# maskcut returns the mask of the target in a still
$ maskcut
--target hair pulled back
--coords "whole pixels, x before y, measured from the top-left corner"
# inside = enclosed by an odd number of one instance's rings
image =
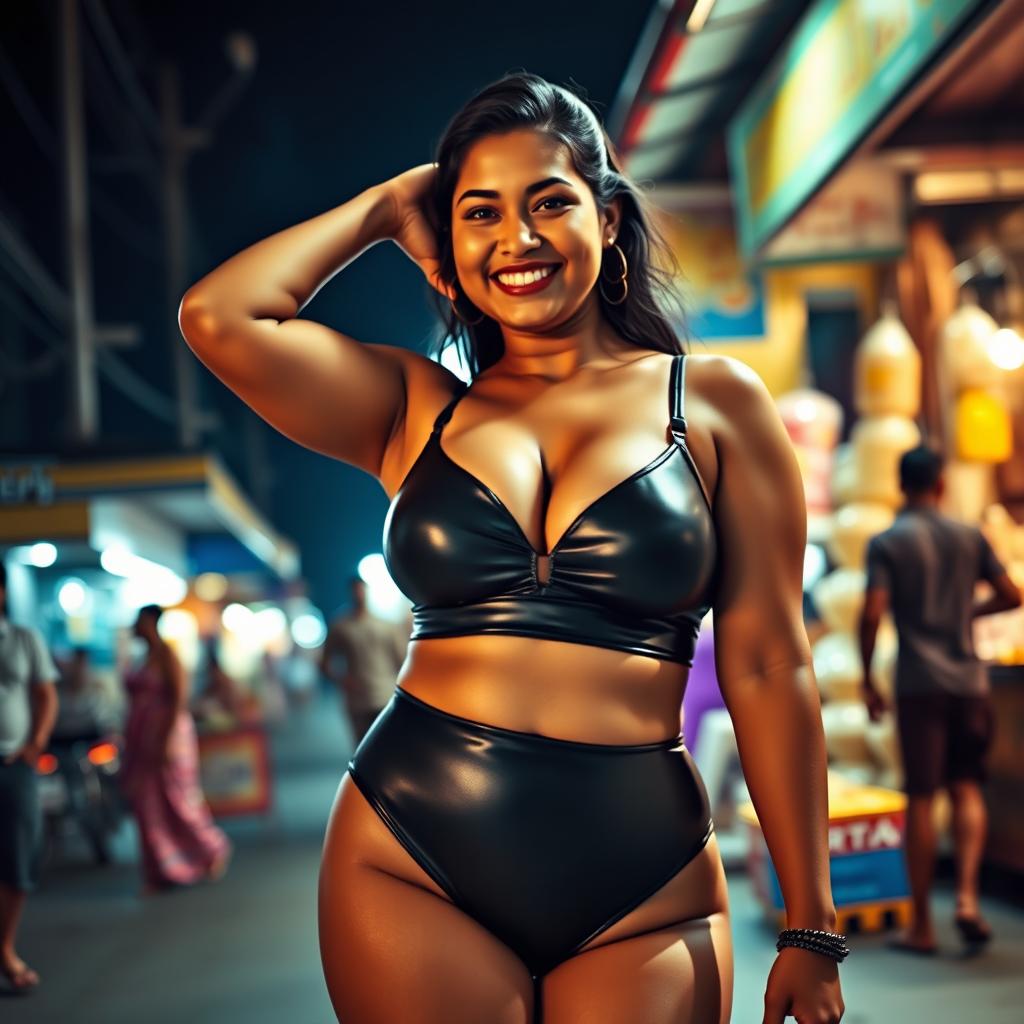
[[[598,292],[604,317],[624,340],[640,348],[676,353],[684,348],[670,320],[668,311],[674,307],[681,326],[684,322],[683,309],[674,281],[679,269],[675,257],[651,218],[648,201],[637,185],[619,169],[614,148],[593,109],[576,93],[527,72],[509,74],[480,91],[452,118],[435,152],[438,172],[429,213],[438,236],[441,279],[456,289],[458,306],[467,320],[475,320],[482,313],[468,300],[457,279],[451,232],[451,205],[464,157],[473,144],[485,136],[526,129],[542,131],[567,146],[575,170],[588,183],[600,210],[619,197],[622,217],[616,238],[629,263],[628,292],[624,303],[612,305]],[[474,325],[462,322],[444,295],[434,292],[444,329],[434,348],[435,356],[452,344],[473,377],[495,364],[503,353],[503,337],[499,323],[487,316]],[[610,248],[607,270],[602,262],[601,274],[612,282],[622,274],[619,255]]]

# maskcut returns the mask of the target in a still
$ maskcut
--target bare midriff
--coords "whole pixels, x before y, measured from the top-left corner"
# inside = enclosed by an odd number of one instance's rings
[[[398,681],[400,688],[444,712],[507,729],[579,742],[630,745],[659,742],[680,734],[680,708],[689,667],[676,662],[581,644],[528,637],[487,634],[411,641]]]

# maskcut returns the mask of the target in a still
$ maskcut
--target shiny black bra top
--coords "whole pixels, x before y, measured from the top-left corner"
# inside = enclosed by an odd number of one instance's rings
[[[700,623],[711,604],[717,552],[715,529],[709,497],[687,446],[684,412],[685,355],[675,355],[671,363],[669,394],[671,443],[650,462],[605,492],[580,513],[549,552],[546,582],[538,578],[538,554],[501,499],[487,486],[448,457],[441,445],[441,432],[468,387],[464,387],[439,414],[429,439],[392,500],[384,525],[384,558],[394,581],[413,603],[413,639],[488,634],[518,635],[585,644],[691,664]]]

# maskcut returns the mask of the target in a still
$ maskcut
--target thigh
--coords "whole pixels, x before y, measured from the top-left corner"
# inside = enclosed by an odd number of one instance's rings
[[[947,760],[945,778],[948,783],[968,780],[981,782],[986,779],[985,759],[992,742],[994,731],[994,715],[989,697],[955,697],[951,702],[951,709],[947,726],[948,732]]]
[[[543,980],[543,1017],[545,1024],[622,1024],[625,1020],[650,1024],[729,1024],[732,1005],[733,968],[728,916],[724,913],[676,924],[584,952],[559,966]]]
[[[731,1011],[733,971],[726,882],[716,841],[713,836],[704,850],[644,903],[586,945],[582,951],[550,972],[542,982],[545,1024],[612,1024],[629,1019],[651,1024],[727,1024]]]
[[[944,694],[901,696],[897,701],[897,722],[904,776],[904,790],[911,795],[926,795],[932,793],[943,784],[946,769],[948,736],[947,703]]]
[[[458,909],[394,837],[347,775],[336,798],[324,848],[319,891],[320,946],[326,982],[340,1024],[480,1024],[528,1024],[532,1017],[533,984],[523,963],[490,933]]]

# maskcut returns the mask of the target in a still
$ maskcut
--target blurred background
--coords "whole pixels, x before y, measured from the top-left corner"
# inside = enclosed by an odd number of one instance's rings
[[[194,358],[177,333],[176,310],[184,289],[231,254],[431,157],[449,116],[479,88],[516,68],[579,87],[603,117],[627,170],[648,189],[683,270],[692,351],[726,353],[752,365],[775,396],[803,469],[809,516],[804,603],[822,697],[831,769],[833,880],[844,926],[859,936],[843,976],[849,1022],[906,1019],[1018,1021],[1024,929],[1018,894],[1024,866],[1024,613],[1017,609],[979,621],[974,641],[988,668],[999,725],[986,792],[992,822],[983,871],[985,905],[1000,940],[983,959],[894,960],[882,937],[907,919],[901,768],[891,715],[872,723],[860,699],[857,630],[866,546],[899,509],[898,457],[924,439],[946,455],[945,513],[981,528],[1019,586],[1024,578],[1024,5],[1018,0],[564,0],[530,12],[446,0],[432,5],[106,0],[45,0],[0,5],[0,538],[10,619],[39,629],[60,670],[63,745],[39,761],[47,836],[41,885],[27,906],[19,947],[44,978],[30,1001],[0,1000],[5,1021],[332,1021],[314,934],[316,873],[324,823],[353,742],[354,704],[331,627],[359,605],[406,637],[407,603],[388,578],[380,550],[387,496],[369,475],[296,446],[249,411]],[[166,607],[159,628],[189,673],[204,793],[236,850],[223,882],[144,900],[138,895],[138,844],[117,785],[126,673],[141,651],[130,627],[141,605]],[[706,623],[686,698],[686,736],[708,785],[733,887],[738,973],[734,1021],[758,1020],[780,899],[745,793],[711,658],[712,624]],[[307,314],[363,340],[423,350],[438,331],[421,273],[394,245],[376,246],[319,293]],[[884,621],[875,657],[879,686],[891,690],[897,639]],[[936,899],[951,904],[947,855]]]

